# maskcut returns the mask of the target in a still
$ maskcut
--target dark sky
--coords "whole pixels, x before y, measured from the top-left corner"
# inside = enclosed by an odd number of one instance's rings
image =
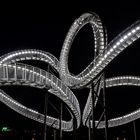
[[[75,19],[85,12],[94,12],[98,14],[102,20],[107,29],[108,35],[108,42],[110,42],[113,38],[127,27],[140,18],[140,10],[133,6],[131,8],[120,6],[113,7],[109,6],[104,8],[92,3],[92,5],[88,4],[82,4],[77,7],[75,6],[67,8],[69,4],[67,2],[67,6],[62,8],[56,7],[51,6],[49,10],[43,6],[43,8],[34,8],[38,11],[32,11],[28,13],[26,10],[19,13],[18,11],[4,15],[0,15],[0,55],[13,51],[21,49],[39,49],[50,52],[58,58],[59,58],[60,53],[65,36],[68,30]],[[69,61],[69,68],[71,73],[77,74],[89,64],[93,58],[93,49],[92,47],[93,37],[89,27],[84,27],[82,31],[78,34],[73,44],[72,48],[70,52]],[[140,107],[139,96],[140,98],[139,92],[140,88],[132,87],[127,87],[121,88],[117,88],[107,89],[109,109],[109,117],[114,116],[118,116],[124,114]],[[140,41],[138,41],[126,50],[117,58],[110,64],[106,70],[106,77],[116,76],[121,75],[140,75],[140,69],[139,62],[140,58],[139,51],[140,53],[139,45]],[[44,104],[42,91],[29,88],[26,88],[27,92],[23,92],[24,88],[20,88],[16,87],[13,88],[9,87],[2,88],[13,97],[14,97],[30,107],[37,109],[43,112],[43,104]],[[4,120],[8,119],[12,121],[16,118],[16,114],[2,104],[0,104],[1,113],[0,114],[0,118]],[[81,106],[82,111],[88,94],[88,90],[78,91],[74,91],[78,98]],[[39,67],[46,69],[47,65],[43,64],[37,64]],[[12,114],[9,119],[8,111]],[[34,91],[34,96],[32,91]],[[33,65],[36,65],[34,62]],[[20,119],[23,120],[23,118]]]

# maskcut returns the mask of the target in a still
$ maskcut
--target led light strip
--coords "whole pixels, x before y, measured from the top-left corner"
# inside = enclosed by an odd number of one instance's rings
[[[85,69],[88,69],[90,72],[86,74],[87,75],[82,74],[83,76],[81,80],[81,83],[76,83],[78,84],[74,86],[81,87],[88,83],[99,75],[110,62],[124,50],[129,46],[135,41],[139,39],[140,37],[140,21],[137,21],[125,30],[120,34],[112,41],[107,45],[107,49],[105,51],[104,55],[101,57],[98,55],[92,63]],[[94,65],[94,61],[96,62],[96,65]]]
[[[70,89],[63,84],[58,78],[51,74],[45,71],[35,67],[29,65],[19,64],[14,65],[8,64],[1,64],[0,67],[0,81],[1,85],[0,86],[7,85],[15,84],[20,85],[18,84],[29,86],[33,86],[39,88],[43,88],[48,87],[51,89],[52,89],[58,92],[54,92],[51,90],[50,94],[51,93],[54,94],[56,96],[66,103],[70,109],[71,112],[75,117],[77,121],[77,129],[80,125],[80,121],[81,117],[79,104],[78,101],[75,96]],[[2,92],[1,94],[3,102],[7,102],[7,105],[18,112],[19,113],[25,116],[35,120],[39,122],[43,122],[43,117],[41,117],[41,121],[39,117],[38,119],[38,114],[33,110],[27,108],[20,104],[18,104],[18,102],[9,97],[2,95]],[[62,130],[65,131],[72,131],[73,129],[73,116],[71,116],[72,118],[69,122],[63,121],[62,122]],[[59,128],[59,119],[58,119],[48,116],[49,119],[46,121],[50,121],[49,120],[52,122],[56,120],[57,120],[56,124],[54,126],[55,128]],[[47,122],[48,126],[52,124],[49,122]],[[15,109],[14,107],[15,105]]]
[[[100,21],[96,16],[97,15],[87,14],[83,14],[80,18],[75,21],[71,27],[67,35],[63,45],[60,57],[60,76],[63,82],[72,88],[79,88],[83,87],[88,84],[91,80],[95,79],[100,72],[118,55],[126,48],[132,44],[133,42],[139,38],[140,38],[140,21],[138,21],[129,27],[120,34],[112,41],[107,45],[104,55],[102,55],[105,47],[104,41],[104,37],[102,27],[102,25]],[[80,73],[79,75],[75,76],[71,75],[68,69],[68,56],[71,45],[76,35],[81,28],[82,27],[88,23],[92,23],[94,27],[94,28],[93,28],[94,33],[97,38],[99,38],[99,42],[97,47],[99,47],[99,51],[100,51],[96,58],[87,66],[85,70]],[[96,36],[96,34],[98,30],[98,34]],[[94,29],[95,28],[96,31],[94,31]],[[95,39],[96,42],[96,37]]]
[[[22,50],[16,51],[6,54],[2,56],[1,55],[0,62],[2,64],[7,64],[14,63],[19,61],[28,60],[36,60],[43,61],[47,63],[57,70],[58,73],[59,71],[59,61],[52,55],[51,54],[40,50],[31,49],[29,50]],[[64,129],[64,131],[72,131],[73,123],[72,125],[73,121],[73,120],[70,121],[63,126],[67,127],[66,126],[68,127]],[[38,86],[36,87],[40,88],[40,85],[36,85],[36,84],[32,82],[31,85],[29,82],[23,83],[23,82],[22,80],[22,85]],[[55,89],[50,89],[49,92],[56,95],[57,96],[59,95],[59,91],[53,90]],[[66,90],[64,86],[59,87],[60,89],[63,88],[67,94],[68,90],[68,89]],[[12,85],[10,84],[12,83],[13,86],[13,82],[8,82],[4,84],[8,85]],[[57,123],[58,124],[59,120],[57,120],[59,119],[55,120],[55,124]],[[77,127],[79,127],[80,123],[80,121],[79,119]],[[53,126],[59,129],[59,125],[56,126],[56,125]],[[75,100],[76,97],[71,97],[71,99]],[[26,115],[25,114],[20,112],[20,114],[23,114],[25,116],[28,116],[26,113]],[[72,110],[71,116],[74,113],[72,109],[71,112]],[[33,118],[33,116],[29,116],[29,117],[29,118]],[[62,126],[65,122],[63,124],[63,120],[62,122]],[[18,84],[20,84],[19,81]],[[60,82],[59,85],[61,85]],[[79,111],[80,113],[80,108]],[[50,124],[49,122],[48,125]],[[61,129],[63,130],[63,128]],[[17,81],[16,82],[17,84]],[[42,85],[41,86],[42,88]],[[52,123],[52,120],[51,121]]]
[[[82,86],[76,86],[79,84],[83,83],[83,76],[84,78],[85,74],[90,73],[89,69],[83,70],[85,71],[81,72],[83,73],[76,76],[71,75],[68,69],[68,59],[69,51],[71,47],[73,41],[75,37],[81,28],[85,25],[89,23],[90,23],[91,27],[92,25],[94,37],[95,43],[94,41],[95,47],[94,52],[95,56],[97,55],[101,57],[103,54],[105,48],[105,44],[103,28],[100,18],[94,13],[93,14],[87,13],[86,13],[82,15],[76,20],[75,20],[68,32],[63,45],[60,56],[60,76],[63,82],[72,88],[78,88]],[[94,60],[94,64],[96,63]]]
[[[37,50],[26,50],[16,51],[5,55],[0,58],[0,84],[3,85],[19,84],[24,83],[24,85],[35,86],[39,88],[44,88],[47,84],[47,86],[51,87],[50,92],[55,95],[59,98],[63,100],[70,108],[72,113],[76,117],[77,121],[77,127],[81,126],[80,125],[80,119],[81,117],[79,104],[76,98],[72,92],[67,86],[71,88],[79,88],[90,87],[88,85],[91,81],[96,82],[102,72],[109,63],[124,50],[134,42],[140,38],[140,21],[138,21],[133,24],[125,30],[114,39],[106,46],[105,42],[107,38],[103,31],[103,27],[100,18],[95,13],[89,14],[91,13],[85,13],[75,20],[67,34],[61,52],[60,58],[60,62],[51,54],[43,51]],[[82,27],[89,23],[93,29],[94,39],[94,46],[95,44],[94,53],[95,59],[79,74],[75,76],[70,73],[68,69],[68,57],[70,48],[75,37]],[[56,77],[38,68],[26,65],[20,64],[9,64],[14,63],[23,60],[38,60],[46,62],[56,69],[60,76],[62,82]],[[139,86],[139,77],[116,77],[119,79],[114,79],[114,78],[106,80],[106,85],[107,87],[123,85],[134,85]],[[135,119],[139,118],[139,109],[127,115],[109,120],[109,127],[120,125],[127,123]],[[82,120],[84,125],[89,125],[85,123],[92,107],[91,105],[92,103],[90,99],[91,95],[90,92],[87,103],[84,110]],[[66,131],[72,131],[72,121],[69,128],[62,128]],[[99,96],[102,86],[102,81],[100,81],[98,93]],[[104,122],[100,122],[99,128],[104,128]],[[1,97],[5,98],[4,95],[8,96],[2,92]],[[95,107],[98,100],[96,98]],[[29,108],[27,112],[32,111]],[[58,126],[59,122],[55,125]],[[131,78],[133,82],[131,84]],[[52,121],[56,119],[54,118]]]
[[[108,88],[118,86],[140,86],[140,77],[130,76],[122,76],[118,77],[115,77],[107,79],[106,80],[106,88]],[[119,117],[108,120],[108,125],[109,127],[113,127],[125,124],[140,118],[140,108],[138,109],[137,110],[130,113],[126,115]],[[84,109],[85,114],[84,112],[82,120],[83,122],[83,124],[89,127],[89,123],[88,122],[87,120],[90,112],[92,108],[93,107],[89,106],[88,107]],[[105,122],[103,121],[102,120],[99,124],[98,129],[105,128]],[[92,100],[88,100],[87,104],[92,104]],[[91,119],[91,124],[90,126],[92,126],[92,121]],[[96,126],[98,123],[98,121],[96,121]]]
[[[0,61],[1,65],[3,63],[14,63],[19,61],[28,60],[37,60],[42,61],[47,63],[57,70],[58,72],[59,70],[59,62],[57,58],[51,54],[47,52],[41,50],[31,49],[27,49],[25,50],[20,50],[9,53],[6,54],[0,57]]]

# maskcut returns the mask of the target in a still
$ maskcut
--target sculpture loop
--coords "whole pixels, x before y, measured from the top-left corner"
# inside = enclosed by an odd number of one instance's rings
[[[92,82],[95,83],[99,80],[102,75],[103,70],[105,69],[112,60],[119,56],[119,54],[123,51],[135,41],[140,38],[140,21],[136,22],[126,29],[116,37],[110,43],[106,43],[107,36],[104,31],[101,20],[97,14],[93,13],[85,13],[78,18],[74,22],[70,28],[67,34],[63,44],[59,61],[56,57],[49,53],[44,51],[33,49],[15,51],[4,55],[0,57],[0,86],[11,86],[15,85],[35,87],[41,89],[45,88],[51,94],[55,95],[61,100],[68,106],[71,117],[69,121],[62,120],[62,131],[72,131],[74,118],[76,119],[77,129],[80,125],[81,121],[81,113],[80,106],[78,100],[74,94],[71,89],[86,88],[90,88],[89,84]],[[94,38],[94,59],[82,72],[75,76],[69,72],[68,65],[68,60],[69,52],[75,37],[85,24],[90,24],[93,30]],[[44,115],[35,110],[29,108],[21,104],[17,101],[9,96],[4,91],[0,90],[0,101],[12,109],[24,116],[39,122],[44,123]],[[117,86],[140,86],[140,77],[128,76],[121,76],[117,77],[113,77],[105,80],[107,88]],[[115,126],[122,125],[140,118],[140,108],[139,110],[134,111],[129,114],[119,117],[113,118],[109,120],[109,127],[113,127]],[[42,61],[46,63],[52,67],[60,76],[60,78],[46,71],[39,68],[28,65],[17,63],[24,60],[32,60]],[[92,109],[91,90],[88,98],[83,112],[82,119],[82,123],[87,126],[90,126],[87,122],[89,118],[90,113]],[[60,124],[60,120],[51,116],[47,116],[46,120],[46,124],[55,128],[59,130]],[[97,92],[97,88],[95,85],[95,90],[99,96],[101,90],[103,86],[102,77],[99,84],[99,89]],[[98,127],[99,128],[104,128],[106,123],[102,120]],[[98,100],[96,98],[95,107]],[[96,124],[97,126],[98,121],[97,119]],[[89,122],[92,124],[92,121]]]

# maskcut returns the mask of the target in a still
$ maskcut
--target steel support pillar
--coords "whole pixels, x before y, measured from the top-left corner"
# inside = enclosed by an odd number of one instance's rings
[[[42,140],[46,140],[46,133],[47,129],[46,120],[47,116],[48,104],[48,93],[46,91],[45,95],[45,99],[44,112],[44,139]]]
[[[104,117],[105,125],[105,140],[108,140],[108,125],[107,110],[107,103],[105,90],[106,86],[105,81],[105,75],[103,72],[101,79],[99,80],[103,80],[100,82],[103,82],[103,92],[102,90],[103,96],[102,101],[104,102],[100,102],[103,108],[103,113],[102,113],[98,123],[96,127],[95,124],[95,108],[94,106],[95,102],[95,98],[97,95],[97,94],[94,90],[95,85],[93,84],[95,83],[91,83],[92,97],[92,128],[91,135],[89,135],[89,140],[91,139],[92,140],[96,140],[97,138],[97,133],[96,135],[97,128],[102,118],[103,117]],[[99,101],[101,100],[99,99],[98,99]],[[97,91],[98,93],[98,88]],[[99,98],[98,96],[97,98]],[[90,129],[89,130],[90,132]]]
[[[73,121],[73,140],[76,140],[76,120],[74,116]]]
[[[44,136],[43,140],[46,140],[47,135],[46,137],[47,128],[46,121],[48,108],[48,100],[49,96],[46,89],[45,90],[45,97],[44,110]],[[50,69],[48,64],[48,71],[49,73],[49,69]]]
[[[92,81],[91,85],[92,95],[92,133],[91,131],[92,135],[91,136],[92,140],[96,140],[96,134],[95,121],[95,107],[94,106],[95,102],[95,98],[94,93],[95,93],[94,88],[94,84]]]
[[[104,72],[103,79],[103,100],[104,110],[104,114],[105,128],[105,140],[108,140],[108,124],[107,111],[107,103],[105,90],[106,86],[105,79],[105,74]]]
[[[89,140],[91,140],[91,122],[90,118],[88,119],[89,123],[88,133],[89,137],[88,136]]]
[[[63,107],[63,103],[61,101],[60,106],[60,119],[59,128],[60,136],[60,140],[62,140],[62,119]]]
[[[134,133],[134,140],[137,140],[137,136],[136,127],[135,121],[133,121],[133,125]]]
[[[53,131],[54,135],[53,139],[54,137],[54,140],[56,140],[56,130],[54,129]]]

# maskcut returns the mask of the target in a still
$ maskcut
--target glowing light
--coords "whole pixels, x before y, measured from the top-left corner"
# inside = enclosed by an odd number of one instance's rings
[[[4,132],[8,132],[9,131],[8,127],[2,127],[1,131]]]
[[[15,84],[34,86],[34,85],[38,88],[44,88],[48,87],[50,93],[56,96],[62,100],[70,109],[71,121],[66,121],[62,120],[62,130],[67,131],[72,131],[73,129],[72,125],[73,125],[73,114],[76,119],[77,123],[77,129],[80,125],[81,120],[81,116],[80,107],[78,101],[74,94],[69,88],[83,88],[88,86],[89,82],[95,82],[100,77],[98,77],[107,65],[126,48],[132,44],[136,40],[140,39],[140,21],[133,24],[121,33],[107,45],[105,41],[103,28],[102,23],[98,15],[94,13],[85,13],[75,20],[68,32],[63,44],[60,57],[60,63],[56,57],[49,53],[41,50],[30,49],[12,52],[0,57],[0,66],[1,70],[0,81],[0,85],[6,84],[10,85]],[[68,58],[70,49],[73,41],[77,34],[81,29],[85,25],[89,23],[92,27],[94,36],[94,45],[95,43],[93,54],[95,54],[95,59],[79,74],[75,76],[69,72],[68,65]],[[39,122],[43,123],[44,119],[44,115],[38,112],[19,103],[1,90],[0,91],[0,101],[2,102],[12,109],[26,117],[30,118]],[[107,88],[117,86],[140,86],[140,78],[132,76],[122,76],[120,77],[115,77],[110,79],[106,79]],[[49,73],[36,67],[28,65],[15,63],[23,60],[37,60],[45,62],[52,66],[60,76],[60,79]],[[140,109],[139,109],[131,113],[117,118],[113,118],[109,120],[109,127],[111,127],[124,124],[139,118],[140,114]],[[84,125],[89,126],[85,123],[88,118],[90,112],[92,108],[91,92],[90,93],[84,110],[82,120]],[[57,121],[52,127],[59,129],[59,119],[47,115],[47,125],[51,126],[54,121]],[[98,95],[99,97],[100,91],[104,83],[100,80]],[[102,121],[98,128],[104,128],[105,125],[103,121]],[[95,105],[98,101],[97,98]],[[9,77],[13,77],[13,79]]]

